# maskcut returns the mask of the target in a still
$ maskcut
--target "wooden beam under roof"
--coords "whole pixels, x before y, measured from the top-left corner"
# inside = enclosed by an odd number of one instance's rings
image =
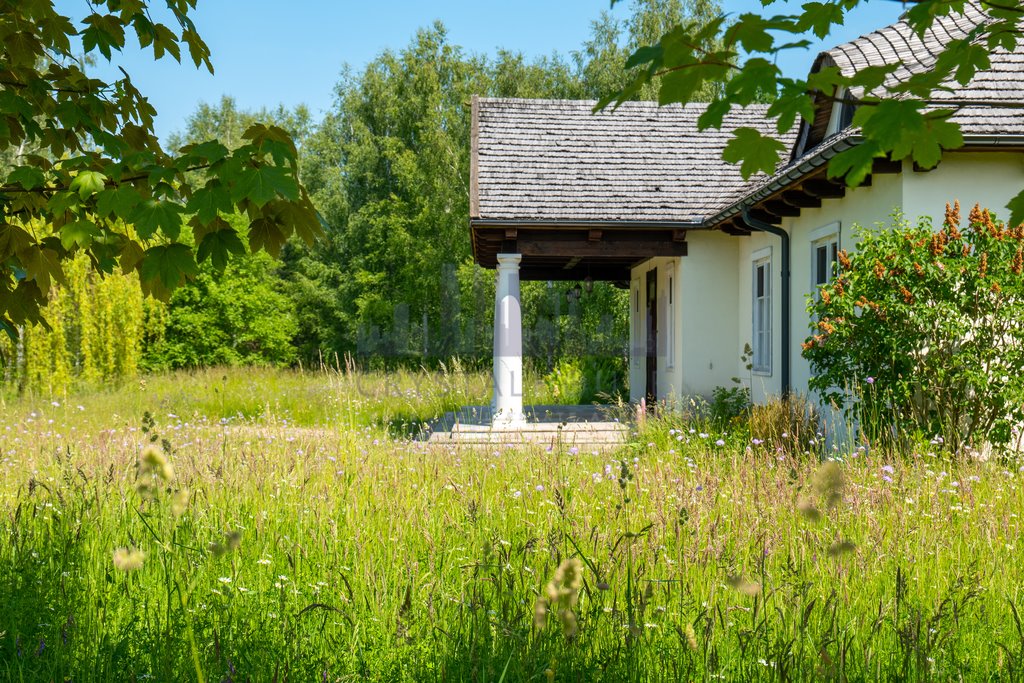
[[[753,218],[760,221],[771,224],[777,224],[781,223],[781,219],[777,216],[763,209],[757,208],[753,208],[749,210],[749,215]]]
[[[726,234],[734,236],[746,236],[752,234],[748,226],[742,225],[735,221],[727,221],[720,226],[720,229]]]
[[[788,190],[783,192],[780,196],[780,200],[794,207],[805,208],[821,208],[822,202],[820,197],[813,196],[805,192],[798,190]]]
[[[886,158],[878,158],[873,161],[872,168],[872,174],[889,174],[900,173],[902,170],[902,162],[898,160],[893,160]]]
[[[658,239],[634,239],[603,240],[599,242],[593,242],[586,240],[571,240],[532,236],[518,238],[517,243],[518,251],[525,257],[546,257],[632,259],[650,258],[660,256],[687,256],[687,243],[674,241],[670,237]]]
[[[798,217],[800,214],[800,209],[792,206],[780,200],[768,200],[761,203],[759,206],[772,214],[781,217]]]
[[[823,178],[806,180],[801,186],[801,190],[810,195],[821,199],[838,198],[844,197],[846,193],[846,188],[844,184],[832,182]]]

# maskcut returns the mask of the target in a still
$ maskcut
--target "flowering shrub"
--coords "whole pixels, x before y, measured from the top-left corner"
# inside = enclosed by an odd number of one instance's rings
[[[810,388],[829,401],[845,408],[870,438],[886,440],[896,435],[915,434],[942,439],[954,452],[988,443],[1001,446],[1010,442],[1024,413],[1024,329],[1019,321],[1024,320],[1024,225],[1010,228],[976,205],[965,228],[961,229],[960,205],[947,206],[943,228],[934,232],[926,218],[913,227],[897,214],[891,229],[878,231],[858,230],[859,248],[854,254],[840,253],[835,278],[807,301],[813,330],[803,345],[803,355],[810,361],[812,372]]]

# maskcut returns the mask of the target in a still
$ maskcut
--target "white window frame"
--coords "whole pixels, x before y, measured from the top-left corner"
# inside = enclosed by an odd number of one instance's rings
[[[667,287],[666,342],[667,346],[666,351],[666,369],[673,369],[675,365],[675,325],[676,317],[675,313],[676,297],[674,292],[675,268],[676,262],[670,261],[667,267]]]
[[[768,376],[772,375],[773,338],[772,340],[773,329],[772,280],[774,275],[772,265],[772,249],[768,247],[752,253],[751,272],[752,341],[751,346],[753,352],[751,360],[751,370],[754,374]],[[760,295],[758,289],[758,270],[764,268],[764,274],[762,278],[763,288]]]
[[[842,131],[840,128],[845,101],[847,90],[846,86],[840,86],[836,90],[830,114],[830,118],[826,128],[825,139]]]
[[[841,246],[841,227],[839,222],[834,222],[813,231],[810,236],[810,289],[816,301],[820,295],[820,288],[834,279],[834,264],[838,262],[838,253]],[[819,248],[826,248],[826,270],[823,274],[819,268],[818,256]]]

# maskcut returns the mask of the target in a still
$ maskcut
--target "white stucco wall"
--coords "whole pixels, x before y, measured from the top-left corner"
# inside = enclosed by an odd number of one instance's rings
[[[631,286],[631,399],[637,401],[644,395],[646,379],[646,338],[645,309],[647,273],[656,267],[658,274],[658,309],[659,323],[657,391],[659,400],[671,400],[694,395],[709,396],[716,386],[730,386],[739,352],[734,348],[738,330],[734,309],[737,298],[736,262],[740,240],[719,232],[693,231],[687,237],[688,255],[684,257],[650,259],[632,269]],[[640,303],[637,315],[637,299]]]
[[[965,222],[970,210],[976,203],[993,211],[997,218],[1009,218],[1005,204],[1024,187],[1024,154],[1013,152],[949,152],[937,168],[929,172],[906,172],[902,175],[904,213],[912,222],[922,215],[933,216],[933,226],[937,228],[941,225],[945,204],[957,200],[961,201],[962,217]]]
[[[739,244],[736,270],[737,286],[735,303],[737,334],[733,344],[732,375],[742,379],[750,388],[752,401],[763,402],[767,397],[779,394],[781,390],[781,347],[779,333],[781,329],[781,259],[780,238],[769,234],[753,233],[748,237],[735,237]],[[741,358],[745,345],[752,344],[753,334],[753,265],[756,258],[761,258],[766,253],[770,254],[771,297],[771,328],[772,332],[771,357],[771,366],[769,370],[756,372],[747,369]]]
[[[688,235],[688,256],[679,259],[680,283],[677,329],[680,333],[680,374],[678,381],[682,396],[699,395],[708,398],[717,386],[732,386],[738,354],[734,344],[738,336],[737,320],[734,311],[738,285],[736,269],[740,239],[716,231],[691,231]]]
[[[890,225],[893,211],[904,204],[904,179],[908,174],[875,175],[871,187],[860,187],[848,191],[845,197],[838,199],[824,199],[820,208],[802,209],[800,217],[784,219],[783,226],[791,235],[791,292],[792,298],[791,321],[792,325],[790,354],[792,391],[807,395],[811,367],[801,354],[801,344],[810,333],[810,320],[806,307],[807,297],[812,291],[812,244],[818,237],[822,228],[838,223],[839,249],[852,250],[855,245],[852,227],[856,225],[867,228]]]
[[[781,392],[781,240],[764,232],[736,238],[718,232],[690,231],[688,256],[676,259],[651,259],[632,269],[630,397],[639,401],[645,390],[645,353],[644,322],[646,273],[653,267],[659,268],[659,314],[662,331],[672,319],[667,312],[668,276],[673,275],[674,364],[669,368],[666,342],[659,344],[658,398],[710,394],[716,386],[732,386],[731,377],[739,377],[750,384],[752,400],[759,403]],[[875,175],[871,186],[849,190],[842,199],[824,199],[820,208],[802,210],[799,217],[784,219],[782,226],[791,236],[791,345],[789,349],[792,390],[807,395],[811,369],[802,356],[800,346],[810,332],[805,300],[812,289],[811,245],[825,226],[837,223],[841,249],[855,250],[854,225],[869,228],[890,225],[892,212],[899,208],[912,223],[921,215],[930,215],[936,228],[941,223],[946,201],[960,200],[964,219],[975,202],[1005,218],[1005,205],[1024,185],[1024,154],[1017,152],[949,152],[938,168],[928,172],[915,172],[910,162],[904,162],[904,173]],[[752,281],[753,257],[770,248],[772,268],[772,361],[769,373],[750,373],[740,359],[745,344],[752,342]],[[639,314],[634,307],[639,293]]]

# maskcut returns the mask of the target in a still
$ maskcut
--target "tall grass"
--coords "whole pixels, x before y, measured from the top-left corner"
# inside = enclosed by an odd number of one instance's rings
[[[153,378],[141,386],[50,402],[7,403],[0,429],[0,680],[434,680],[438,681],[723,680],[1020,680],[1024,673],[1024,639],[1019,620],[1024,580],[1020,527],[1023,473],[1003,462],[949,461],[925,450],[882,462],[868,451],[835,452],[828,467],[786,444],[746,442],[668,417],[651,419],[618,454],[527,447],[437,448],[391,435],[381,426],[400,415],[424,415],[441,409],[446,378],[436,375],[418,399],[400,377],[384,376],[358,393],[340,371],[332,388],[321,373],[221,372]]]

